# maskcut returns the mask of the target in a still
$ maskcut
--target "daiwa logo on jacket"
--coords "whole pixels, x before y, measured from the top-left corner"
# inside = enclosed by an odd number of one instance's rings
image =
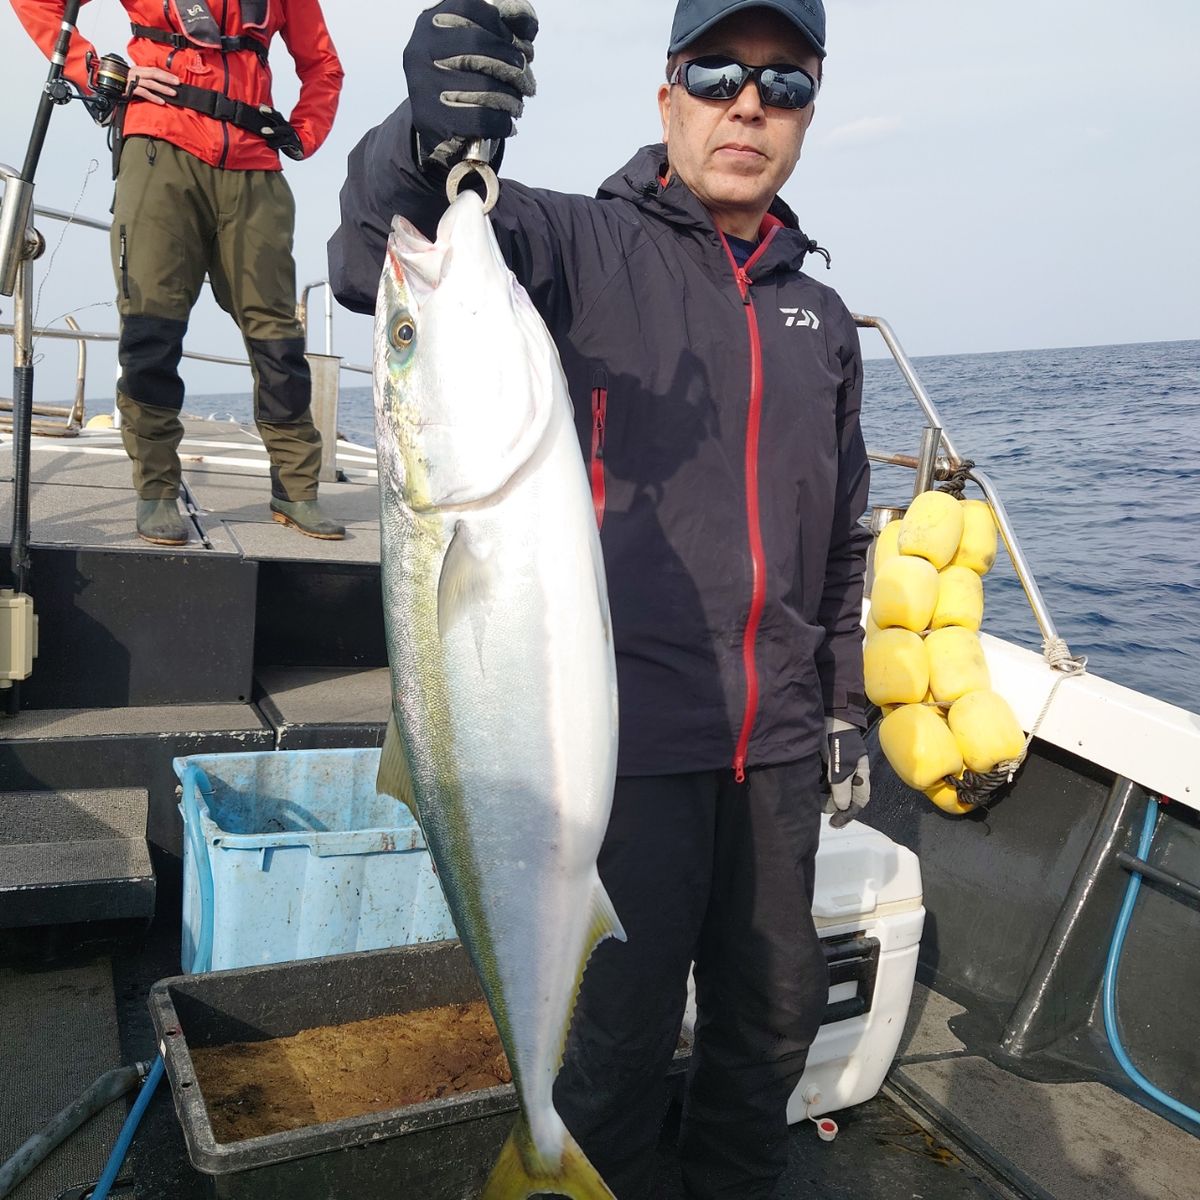
[[[820,328],[820,321],[816,314],[810,310],[795,308],[780,308],[780,312],[787,316],[786,327],[804,327],[816,330]]]

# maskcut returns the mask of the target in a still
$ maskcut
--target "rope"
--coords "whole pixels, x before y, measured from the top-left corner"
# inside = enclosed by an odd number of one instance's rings
[[[1017,764],[1019,766],[1042,724],[1060,687],[1066,680],[1086,673],[1087,663],[1087,656],[1072,656],[1066,641],[1059,637],[1047,639],[1043,643],[1043,654],[1051,668],[1059,674],[1048,694],[1041,711],[1032,728]]]
[[[1062,684],[1068,680],[1086,673],[1087,661],[1086,656],[1073,656],[1065,640],[1058,637],[1043,641],[1043,654],[1048,664],[1058,675],[1027,738],[1024,746],[1017,757],[1001,762],[990,772],[974,772],[966,769],[961,778],[947,776],[945,781],[953,785],[961,802],[986,808],[995,801],[1000,790],[1010,784],[1027,757],[1029,748],[1037,734]]]
[[[970,471],[974,468],[975,464],[973,460],[961,460],[944,482],[936,489],[950,495],[959,500],[964,499],[965,485],[970,479]]]
[[[87,188],[89,178],[99,167],[98,161],[92,158],[85,173],[80,191],[67,221],[63,222],[60,235],[50,255],[35,296],[32,323],[34,328],[38,328],[38,314],[40,310],[42,292],[53,269],[56,257],[68,230],[73,223]],[[31,360],[35,365],[41,359],[32,355],[40,339],[35,336],[31,345]]]

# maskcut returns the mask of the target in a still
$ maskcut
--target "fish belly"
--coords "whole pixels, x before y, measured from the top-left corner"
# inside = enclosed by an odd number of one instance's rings
[[[550,1155],[561,1128],[549,1099],[583,965],[610,912],[594,866],[609,816],[616,759],[616,686],[598,539],[575,435],[564,410],[559,412],[535,461],[491,504],[430,518],[385,503],[384,573],[395,720],[410,760],[416,807],[458,930],[475,963],[506,1046],[535,1144]],[[443,561],[456,537],[468,545],[481,581],[450,626],[438,628],[438,591]]]

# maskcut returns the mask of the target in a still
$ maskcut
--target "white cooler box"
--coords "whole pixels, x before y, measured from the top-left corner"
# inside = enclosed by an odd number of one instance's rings
[[[788,1104],[788,1121],[793,1123],[864,1102],[877,1093],[894,1058],[907,1020],[925,914],[919,863],[914,853],[859,822],[834,830],[824,816],[816,865],[813,916],[830,968],[829,1003],[820,1029],[810,1051],[805,1072]],[[690,1031],[696,1017],[690,979],[684,1027]]]

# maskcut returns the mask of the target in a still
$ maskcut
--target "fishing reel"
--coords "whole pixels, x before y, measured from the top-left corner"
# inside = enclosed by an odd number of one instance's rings
[[[87,63],[90,92],[86,93],[60,75],[46,83],[45,91],[53,103],[62,105],[75,98],[80,100],[96,122],[102,126],[110,125],[120,104],[124,101],[129,79],[130,66],[120,55],[109,53],[98,60],[89,54]]]
[[[94,59],[89,62],[89,85],[92,90],[90,96],[79,92],[79,97],[98,125],[105,126],[110,123],[118,107],[124,101],[129,80],[130,65],[119,55],[111,53],[104,55],[97,63]]]

